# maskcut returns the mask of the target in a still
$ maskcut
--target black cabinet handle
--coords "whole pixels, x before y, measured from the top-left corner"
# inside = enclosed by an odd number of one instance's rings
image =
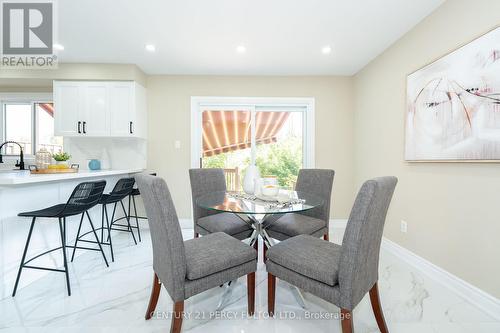
[[[81,134],[81,121],[78,121],[78,133]]]
[[[86,134],[86,121],[83,121],[83,133]]]
[[[129,130],[130,134],[133,134],[133,123],[134,122],[130,121],[129,126]]]

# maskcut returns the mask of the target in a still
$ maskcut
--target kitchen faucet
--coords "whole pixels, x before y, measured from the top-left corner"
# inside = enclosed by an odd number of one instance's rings
[[[25,170],[24,157],[22,145],[14,141],[7,141],[0,145],[0,163],[3,163],[3,158],[1,153],[1,149],[2,149],[4,145],[11,143],[13,144],[17,144],[20,148],[20,159],[15,165],[15,167],[19,167],[19,170]]]

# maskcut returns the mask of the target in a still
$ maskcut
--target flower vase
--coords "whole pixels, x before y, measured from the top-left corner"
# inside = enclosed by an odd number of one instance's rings
[[[260,173],[258,167],[254,165],[251,165],[247,167],[244,179],[243,180],[243,189],[245,193],[250,194],[254,194],[255,190],[255,179],[261,178],[260,177]]]

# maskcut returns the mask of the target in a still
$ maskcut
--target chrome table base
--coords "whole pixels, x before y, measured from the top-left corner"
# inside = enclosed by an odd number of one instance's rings
[[[249,239],[249,245],[253,247],[258,240],[259,236],[263,239],[264,245],[269,248],[276,244],[274,241],[269,235],[266,230],[269,225],[273,223],[269,221],[275,218],[274,214],[258,214],[263,217],[259,219],[257,215],[235,214],[239,217],[254,229],[254,230]],[[222,311],[227,305],[232,294],[235,283],[235,281],[231,281],[225,284],[225,289],[217,307],[216,311]],[[303,309],[307,309],[303,295],[300,289],[292,285],[289,285],[291,291],[299,306]]]

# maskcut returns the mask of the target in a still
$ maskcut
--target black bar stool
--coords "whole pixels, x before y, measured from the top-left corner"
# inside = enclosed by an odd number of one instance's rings
[[[89,214],[88,210],[98,204],[105,188],[106,180],[93,182],[84,182],[76,186],[66,204],[59,204],[45,209],[34,211],[21,213],[17,216],[26,217],[32,217],[32,220],[27,239],[16,280],[12,296],[14,297],[16,293],[21,274],[23,268],[45,270],[65,273],[68,293],[69,297],[71,294],[68,267],[67,263],[66,248],[71,246],[66,245],[66,217],[73,216],[81,214],[80,227],[86,214],[96,240],[99,240],[95,229]],[[37,217],[50,218],[58,218],[62,246],[50,250],[42,253],[26,261],[26,256],[35,223]],[[59,269],[27,265],[32,261],[48,253],[55,251],[62,249],[64,261],[64,269]],[[100,251],[108,268],[109,266],[106,257],[100,244],[98,244],[99,248],[77,247],[80,249]],[[76,249],[76,242],[74,247]]]
[[[135,245],[137,242],[131,224],[123,203],[123,199],[130,195],[133,189],[135,182],[135,178],[123,178],[118,180],[113,189],[109,194],[103,194],[99,202],[102,206],[102,215],[101,228],[96,229],[101,231],[101,238],[99,242],[102,245],[106,245],[110,246],[111,258],[114,263],[114,255],[111,234],[111,230],[131,232]],[[121,205],[127,225],[119,224],[115,223],[123,218],[115,220],[114,219],[118,202]],[[81,238],[90,233],[88,232],[80,235],[80,227],[77,233],[77,237],[75,241],[75,248],[77,242],[80,241],[95,243],[95,241],[85,240]],[[107,207],[108,204],[114,204],[110,223]],[[106,241],[105,240],[104,230],[107,230]],[[75,250],[74,248],[72,259],[73,260]],[[106,227],[104,224],[104,220],[106,220]]]
[[[129,219],[134,218],[135,218],[135,226],[131,224],[131,228],[137,229],[139,242],[141,242],[142,241],[141,236],[139,223],[139,219],[143,219],[147,220],[147,217],[139,216],[138,215],[136,205],[135,197],[141,195],[139,189],[134,187],[128,198],[128,215]],[[135,215],[131,215],[131,203],[133,204],[134,214]],[[126,216],[118,219],[115,221],[118,221],[126,218]],[[154,176],[158,175],[155,173],[150,173],[150,175]]]

